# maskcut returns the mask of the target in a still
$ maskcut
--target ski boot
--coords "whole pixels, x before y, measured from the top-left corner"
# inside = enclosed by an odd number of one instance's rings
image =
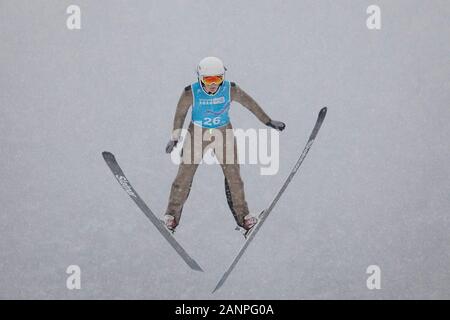
[[[175,231],[176,226],[177,228],[177,223],[174,216],[167,214],[165,215],[164,216],[164,220],[162,221],[167,229],[173,234]]]
[[[243,228],[248,231],[254,227],[257,224],[258,220],[257,218],[249,214],[244,217],[244,219]]]
[[[255,217],[250,214],[248,214],[244,217],[244,221],[242,226],[240,228],[239,226],[235,229],[241,231],[245,239],[246,238],[247,238],[251,231],[258,222],[258,218]]]

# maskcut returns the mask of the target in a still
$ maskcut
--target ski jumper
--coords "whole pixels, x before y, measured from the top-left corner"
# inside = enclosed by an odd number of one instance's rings
[[[177,175],[172,184],[166,214],[174,216],[177,222],[180,220],[183,206],[188,197],[195,173],[198,167],[199,161],[210,147],[211,142],[215,140],[217,134],[221,134],[224,138],[220,150],[212,149],[221,167],[225,177],[225,186],[228,204],[238,225],[242,227],[244,218],[249,212],[248,206],[245,199],[244,186],[240,173],[237,155],[236,139],[232,133],[232,127],[228,113],[232,101],[238,102],[254,114],[262,123],[267,124],[271,118],[266,114],[253,98],[252,98],[233,82],[224,81],[214,94],[207,94],[199,82],[194,83],[184,89],[178,102],[173,124],[172,139],[178,140],[186,115],[192,105],[192,118],[188,127],[189,139],[185,139],[183,146],[183,152],[189,148],[188,162],[183,156],[179,167]],[[197,131],[201,132],[200,143],[194,141]],[[229,149],[233,147],[232,159],[227,159]]]

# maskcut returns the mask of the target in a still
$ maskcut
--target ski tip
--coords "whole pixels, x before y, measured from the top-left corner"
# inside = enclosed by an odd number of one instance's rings
[[[114,155],[110,152],[106,151],[104,151],[103,150],[102,155],[105,160],[111,159],[114,159]]]
[[[319,115],[320,116],[324,116],[325,115],[327,111],[327,107],[324,107],[320,110]]]

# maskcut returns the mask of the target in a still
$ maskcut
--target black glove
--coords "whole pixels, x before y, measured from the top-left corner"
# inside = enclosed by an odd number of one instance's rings
[[[166,149],[166,153],[171,153],[173,149],[174,149],[178,142],[178,140],[170,140],[167,144]]]
[[[285,123],[281,122],[282,121],[270,120],[266,125],[275,129],[279,131],[283,131],[285,128]]]

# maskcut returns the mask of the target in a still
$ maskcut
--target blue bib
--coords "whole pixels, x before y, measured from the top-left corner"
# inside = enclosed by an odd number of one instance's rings
[[[224,126],[230,122],[228,113],[229,111],[231,101],[230,88],[230,81],[224,81],[215,94],[207,94],[204,90],[199,82],[194,83],[191,85],[193,97],[192,116],[192,120],[194,124],[205,128],[216,128]]]

